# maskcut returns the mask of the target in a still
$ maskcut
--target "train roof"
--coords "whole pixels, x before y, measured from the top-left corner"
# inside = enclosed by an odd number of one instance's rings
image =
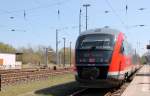
[[[113,35],[118,36],[118,34],[121,32],[119,30],[108,28],[95,28],[97,29],[92,29],[85,31],[83,31],[80,35],[80,36],[90,34],[109,34]]]

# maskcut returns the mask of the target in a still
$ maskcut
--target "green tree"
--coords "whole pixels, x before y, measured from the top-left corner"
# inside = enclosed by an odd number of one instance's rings
[[[5,44],[1,42],[0,43],[0,52],[3,53],[15,53],[16,49],[10,45],[9,44]]]
[[[142,64],[146,64],[148,60],[147,60],[146,56],[143,55],[141,58],[141,60],[140,60]]]
[[[45,48],[47,47],[40,45],[36,47],[33,47],[29,46],[25,48],[25,47],[20,48],[19,51],[23,53],[22,58],[24,64],[28,64],[29,63],[38,65],[37,64],[39,65],[42,64],[45,64],[45,60],[46,56],[45,58],[46,51]],[[55,53],[51,47],[48,47],[50,52],[48,54],[48,63],[55,63]]]

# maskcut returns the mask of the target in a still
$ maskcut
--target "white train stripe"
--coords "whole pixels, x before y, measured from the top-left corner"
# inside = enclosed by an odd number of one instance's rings
[[[127,73],[128,71],[128,73],[131,72],[132,68],[133,67],[126,69],[128,70],[121,71],[109,72],[108,71],[108,75],[118,75],[121,74],[119,75]]]

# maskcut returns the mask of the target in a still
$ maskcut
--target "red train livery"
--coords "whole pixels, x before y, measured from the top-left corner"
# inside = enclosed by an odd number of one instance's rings
[[[88,30],[80,34],[77,40],[75,50],[75,64],[76,74],[75,76],[78,83],[83,87],[90,87],[94,88],[101,87],[112,87],[117,85],[128,78],[129,76],[139,68],[139,57],[136,53],[136,51],[132,49],[130,44],[127,42],[126,37],[123,33],[117,30],[108,28],[100,28],[102,29],[98,29]]]

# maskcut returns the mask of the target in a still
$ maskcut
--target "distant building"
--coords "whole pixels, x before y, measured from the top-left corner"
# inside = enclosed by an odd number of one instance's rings
[[[0,70],[3,69],[21,69],[22,63],[22,62],[18,61],[20,62],[16,61],[16,54],[6,53],[0,53]]]

